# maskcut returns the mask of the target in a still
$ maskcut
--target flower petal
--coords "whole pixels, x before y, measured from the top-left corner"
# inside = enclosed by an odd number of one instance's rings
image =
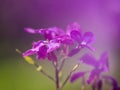
[[[119,90],[119,88],[117,80],[111,76],[109,76],[103,75],[102,77],[108,82],[106,83],[109,83],[113,86],[113,90]]]
[[[97,69],[93,69],[90,73],[89,77],[88,78],[87,83],[89,84],[94,80],[96,79],[94,78],[98,78],[101,72],[101,70]]]
[[[31,48],[30,50],[28,50],[22,54],[23,56],[23,57],[35,54],[35,50],[34,52]]]
[[[66,44],[73,44],[73,41],[69,35],[62,35],[58,37],[57,36],[56,40],[61,43]]]
[[[94,36],[92,32],[86,32],[83,37],[82,44],[85,45],[83,44],[87,45],[85,44],[91,44],[94,40]]]
[[[40,47],[38,52],[37,53],[37,58],[40,59],[45,59],[47,56],[47,46],[45,45]]]
[[[50,52],[49,54],[48,52],[48,60],[53,61],[57,61],[57,57],[54,52]]]
[[[80,60],[81,62],[86,64],[89,65],[96,67],[98,67],[98,62],[93,56],[89,54],[86,54],[82,56]]]
[[[59,48],[60,47],[60,43],[54,40],[50,40],[50,43],[47,45],[48,47],[47,53],[51,52]]]
[[[76,49],[72,49],[69,53],[68,56],[71,57],[76,54],[80,51],[80,48],[74,48]]]
[[[36,34],[37,32],[37,30],[30,28],[25,28],[25,31],[32,34]]]
[[[81,32],[76,30],[72,30],[70,33],[71,38],[75,40],[79,43],[81,43],[82,39],[81,34]]]
[[[76,72],[78,73],[74,73],[71,78],[70,81],[70,82],[74,83],[73,82],[82,77],[85,75],[85,72]]]
[[[80,25],[78,23],[74,22],[73,23],[68,25],[67,28],[67,34],[70,35],[70,33],[72,30],[76,30],[81,32],[80,29]]]
[[[109,65],[108,58],[108,54],[109,53],[105,52],[101,55],[99,62],[99,67],[103,69],[103,71],[109,71]]]

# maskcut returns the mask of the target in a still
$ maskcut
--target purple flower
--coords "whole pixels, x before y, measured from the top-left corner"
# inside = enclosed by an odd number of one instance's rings
[[[67,31],[65,32],[61,29],[56,27],[44,29],[39,29],[25,28],[25,29],[28,33],[35,34],[40,34],[44,36],[45,38],[45,40],[41,40],[37,42],[34,42],[33,45],[32,49],[30,49],[23,53],[23,56],[33,55],[36,54],[38,59],[53,58],[50,56],[53,56],[55,60],[55,54],[54,50],[55,51],[59,48],[61,48],[63,51],[66,50],[67,46],[70,50],[71,48],[70,52],[67,53],[68,56],[72,56],[76,54],[84,47],[86,47],[92,50],[91,45],[93,41],[93,33],[89,32],[87,32],[82,36],[80,29],[80,25],[77,23],[73,23],[69,25],[68,24]],[[72,47],[73,46],[75,47]]]
[[[108,59],[108,55],[107,52],[104,52],[101,56],[99,60],[96,60],[92,55],[86,54],[83,56],[82,57],[80,61],[81,61],[81,62],[94,67],[94,69],[90,71],[90,73],[89,77],[87,81],[89,83],[91,83],[96,77],[99,78],[100,74],[103,72],[107,72],[109,69]]]
[[[104,76],[106,75],[102,76],[102,77],[106,82],[107,83],[111,85],[112,85],[112,89],[110,90],[120,90],[120,86],[118,86],[118,83],[116,79],[110,76]]]
[[[53,40],[49,41],[42,41],[34,42],[33,45],[32,49],[30,49],[23,53],[23,56],[27,56],[35,54],[37,54],[37,58],[39,59],[43,59],[48,58],[48,60],[52,60],[53,58],[53,61],[57,60],[57,58],[54,52],[56,50],[60,47],[60,43],[56,42]]]
[[[65,32],[59,28],[55,27],[51,28],[43,29],[35,29],[29,28],[25,28],[25,31],[29,32],[27,33],[36,34],[40,34],[44,36],[46,40],[47,39],[50,40],[55,38],[57,36],[63,35]]]
[[[80,60],[81,62],[93,67],[93,69],[86,73],[89,73],[89,76],[87,80],[87,83],[91,83],[94,79],[95,81],[95,78],[99,78],[102,72],[105,72],[109,70],[108,59],[108,55],[105,51],[101,56],[99,60],[96,60],[92,55],[88,54],[83,55],[81,59]],[[77,74],[73,74],[72,79],[71,77],[71,82],[72,82],[79,78],[78,76],[81,76],[81,71],[80,73],[78,72]],[[86,74],[82,74],[83,76]]]
[[[70,35],[70,36],[74,41],[78,43],[75,49],[73,49],[70,51],[68,56],[70,56],[70,57],[78,53],[81,49],[82,48],[86,47],[87,48],[93,51],[95,50],[91,47],[91,46],[94,41],[94,36],[92,32],[85,32],[83,36],[82,35],[82,31],[81,33],[80,26],[76,23],[72,23],[74,24],[69,25],[67,31],[68,35]]]
[[[80,60],[81,62],[94,67],[95,69],[99,69],[100,70],[101,69],[103,71],[108,71],[109,69],[108,57],[108,53],[106,52],[102,53],[102,54],[99,60],[95,59],[92,55],[88,54],[83,55]]]

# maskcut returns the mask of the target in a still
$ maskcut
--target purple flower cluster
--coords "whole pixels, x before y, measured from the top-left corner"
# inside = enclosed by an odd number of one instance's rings
[[[104,75],[101,73],[106,72],[110,71],[109,70],[108,54],[107,52],[104,52],[101,56],[99,60],[96,60],[92,55],[88,54],[83,55],[80,59],[80,62],[85,64],[89,66],[92,66],[93,68],[92,70],[88,71],[80,72],[82,71],[73,74],[70,80],[72,83],[78,79],[80,78],[84,78],[86,74],[90,74],[89,75],[86,81],[88,84],[92,84],[93,86],[93,90],[95,90],[96,87],[98,90],[102,90],[102,88],[103,80],[107,81],[108,85],[110,82],[112,85],[112,89],[110,90],[120,90],[120,86],[119,88],[118,83],[113,77]]]
[[[72,25],[68,25],[67,30],[65,31],[56,27],[44,29],[39,29],[25,28],[25,29],[28,33],[35,34],[40,34],[44,36],[45,40],[40,40],[38,41],[33,43],[33,45],[32,49],[30,49],[23,53],[23,56],[27,56],[31,55],[36,54],[37,58],[37,59],[41,60],[45,60],[45,58],[46,58],[51,61],[53,61],[57,60],[57,57],[56,52],[63,51],[64,51],[65,56],[66,55],[66,51],[67,47],[69,48],[74,46],[76,48],[74,48],[70,50],[69,51],[67,55],[68,56],[72,56],[79,52],[81,49],[85,47],[91,49],[89,50],[93,50],[92,46],[91,48],[91,44],[92,44],[94,40],[94,36],[92,32],[88,32],[84,33],[84,35],[81,34],[81,30],[79,24],[75,23],[70,24]]]
[[[66,30],[62,30],[62,29],[56,27],[44,29],[39,29],[25,28],[25,30],[29,33],[34,34],[38,34],[43,35],[44,39],[33,43],[32,46],[33,47],[22,54],[24,58],[25,57],[28,56],[33,55],[35,54],[37,59],[40,60],[47,60],[58,63],[56,62],[58,61],[60,56],[62,55],[62,57],[71,57],[76,54],[80,52],[82,48],[87,48],[92,51],[94,51],[94,49],[92,46],[93,43],[95,38],[94,39],[94,34],[91,32],[86,32],[83,34],[82,35],[81,29],[78,23],[75,22],[69,25],[68,25]],[[117,81],[112,77],[103,75],[104,72],[108,72],[109,70],[108,54],[109,53],[105,52],[100,56],[100,59],[98,60],[94,58],[91,54],[85,54],[80,58],[79,63],[81,64],[85,63],[88,67],[89,66],[93,67],[92,70],[88,71],[77,72],[72,74],[71,72],[69,76],[68,75],[68,79],[66,79],[64,85],[69,78],[70,75],[70,81],[73,82],[80,78],[85,78],[86,73],[87,74],[89,75],[85,82],[92,85],[93,90],[96,88],[99,90],[102,90],[103,79],[106,81],[111,83],[112,85],[112,90],[120,90],[120,88],[118,85]],[[56,84],[58,89],[59,87],[59,80],[58,73],[60,72],[61,68],[61,66],[59,69],[57,64],[55,65],[56,69]],[[64,63],[64,60],[61,64],[62,67]],[[73,68],[73,70],[72,73],[74,70]]]

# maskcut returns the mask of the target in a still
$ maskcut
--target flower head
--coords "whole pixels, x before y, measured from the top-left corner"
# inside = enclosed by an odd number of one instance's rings
[[[93,51],[94,51],[94,47],[93,49],[91,46],[94,41],[94,36],[92,32],[85,32],[82,36],[82,33],[80,27],[77,23],[74,23],[68,26],[68,31],[67,32],[70,36],[77,44],[76,48],[72,49],[69,54],[70,57],[78,53],[81,49],[85,47]]]
[[[93,41],[93,36],[94,36],[92,32],[86,32],[82,37],[81,28],[80,30],[80,25],[77,23],[73,23],[69,25],[68,24],[67,30],[66,32],[61,29],[56,27],[44,29],[39,29],[25,28],[25,29],[28,33],[35,34],[40,34],[44,36],[45,38],[45,40],[40,40],[36,42],[33,43],[32,49],[30,49],[23,53],[23,56],[27,56],[36,54],[37,55],[37,59],[46,59],[46,57],[49,61],[50,60],[52,59],[57,60],[56,53],[56,52],[58,49],[62,49],[63,51],[66,50],[66,47],[71,47],[69,48],[73,47],[72,48],[70,51],[67,52],[69,53],[68,56],[72,56],[78,53],[83,47],[87,47],[87,48],[91,49],[91,44]],[[71,46],[76,46],[74,47]]]
[[[48,60],[52,60],[50,59],[53,58],[53,60],[57,60],[56,57],[55,53],[53,52],[56,50],[60,47],[60,43],[56,42],[52,40],[50,42],[48,41],[42,41],[34,42],[33,45],[32,49],[30,49],[23,53],[23,56],[27,56],[31,55],[36,54],[38,59],[42,59],[42,60],[46,58],[48,58]]]
[[[99,60],[96,60],[92,55],[88,54],[83,55],[81,59],[80,60],[81,63],[84,63],[88,65],[93,67],[93,69],[86,73],[89,73],[89,76],[87,80],[87,83],[91,83],[94,79],[95,81],[95,78],[99,78],[102,72],[105,72],[109,70],[108,60],[108,56],[107,52],[104,52],[101,56]],[[81,76],[81,72],[79,72],[76,74],[77,73],[73,74],[73,75],[71,79],[71,83],[72,82],[78,79],[78,78],[83,76],[86,74],[82,74],[82,76]]]
[[[87,81],[88,83],[92,83],[90,82],[92,81],[97,77],[98,78],[102,72],[105,72],[109,70],[108,57],[108,56],[107,52],[104,52],[101,56],[99,60],[97,60],[92,56],[88,54],[86,54],[83,56],[82,57],[80,61],[81,61],[81,62],[94,67],[94,69],[90,71],[90,73],[89,77]]]

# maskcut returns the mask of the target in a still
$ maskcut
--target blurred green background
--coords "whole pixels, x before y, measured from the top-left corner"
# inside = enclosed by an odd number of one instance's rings
[[[65,29],[67,24],[71,23],[75,21],[79,23],[83,32],[87,31],[91,31],[95,34],[96,38],[96,40],[93,46],[96,48],[96,51],[92,53],[97,57],[99,57],[102,52],[107,51],[109,52],[110,66],[110,75],[112,75],[120,82],[120,28],[120,4],[119,6],[120,1],[118,0],[90,0],[92,1],[86,0],[76,0],[72,1],[66,0],[58,0],[60,1],[54,0],[4,0],[0,0],[0,90],[51,90],[55,90],[55,88],[53,82],[48,79],[39,72],[36,71],[35,67],[32,66],[26,63],[18,53],[16,53],[15,49],[17,48],[19,49],[23,52],[28,49],[31,48],[31,44],[33,41],[37,41],[42,36],[38,35],[32,35],[25,32],[24,29],[25,27],[40,28],[44,28],[56,26],[60,27]],[[68,83],[63,90],[80,90],[80,81],[78,80],[75,84]],[[48,66],[46,62],[42,62],[44,63],[41,63],[52,76],[53,74],[52,67],[50,68],[44,66]],[[70,67],[66,67],[66,71],[69,71],[67,70]],[[69,63],[66,64],[69,66]]]

